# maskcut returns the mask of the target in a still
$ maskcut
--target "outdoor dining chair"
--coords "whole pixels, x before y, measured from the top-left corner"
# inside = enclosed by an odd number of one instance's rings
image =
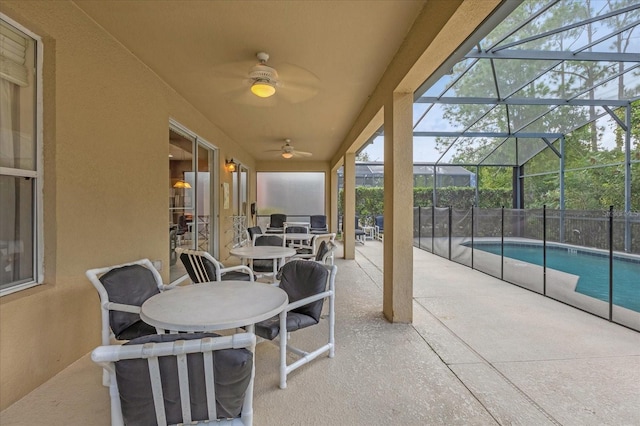
[[[139,315],[141,306],[148,298],[163,291],[174,288],[176,285],[164,285],[161,277],[149,259],[142,259],[133,262],[112,266],[87,270],[85,274],[98,292],[100,300],[101,318],[101,345],[109,345],[112,338],[118,340],[130,340],[138,337],[157,333],[155,328],[141,320]],[[103,384],[108,385],[108,378],[105,374],[103,378]]]
[[[355,237],[356,241],[362,243],[360,244],[364,244],[366,239],[366,235],[365,231],[361,228],[360,223],[359,217],[355,215]]]
[[[326,215],[310,215],[310,232],[316,234],[324,234],[328,232],[328,229],[326,221]]]
[[[256,340],[254,333],[240,333],[228,336],[219,336],[215,334],[196,333],[192,334],[158,334],[135,339],[123,345],[100,346],[92,351],[91,359],[110,373],[111,424],[116,425],[132,424],[143,425],[191,424],[202,422],[209,424],[252,425],[253,405],[254,362],[252,350]]]
[[[254,275],[252,269],[245,265],[241,265],[226,267],[214,258],[209,252],[182,248],[177,248],[176,251],[186,270],[193,283],[199,283],[217,281],[235,280],[246,281],[254,281]]]
[[[287,216],[284,214],[275,213],[270,215],[270,223],[267,228],[266,233],[275,233],[279,234],[284,232],[284,224],[287,220]]]
[[[254,259],[250,261],[250,267],[254,273],[259,275],[260,277],[269,275],[273,276],[273,263],[278,261],[275,259]],[[277,246],[284,247],[286,243],[286,240],[283,235],[272,235],[264,234],[254,236],[253,245],[256,246]]]
[[[384,216],[380,215],[376,216],[375,216],[374,220],[375,232],[376,239],[382,240],[384,231]]]
[[[254,240],[255,236],[263,234],[262,228],[259,226],[254,226],[246,229],[247,244],[252,245]]]
[[[337,265],[331,266],[303,260],[295,260],[287,263],[281,268],[278,277],[280,281],[279,287],[287,293],[290,303],[280,315],[255,324],[255,334],[270,341],[279,336],[280,359],[279,372],[281,389],[286,388],[287,377],[292,371],[309,362],[326,352],[331,359],[335,354],[335,339],[334,335],[335,321],[335,278],[337,271]],[[319,324],[325,298],[329,300],[328,319],[328,337],[326,342],[314,350],[306,351],[288,344],[289,333]],[[299,358],[291,364],[287,364],[287,350]]]
[[[314,235],[309,244],[297,246],[296,249],[297,254],[291,260],[300,259],[309,259],[322,262],[327,262],[328,260],[332,266],[334,261],[333,254],[333,249],[335,246],[335,233],[329,233],[327,234],[320,234]]]

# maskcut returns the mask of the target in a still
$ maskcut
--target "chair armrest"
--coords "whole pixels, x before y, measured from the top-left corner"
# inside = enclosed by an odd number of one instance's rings
[[[140,306],[121,304],[122,303],[108,302],[103,305],[108,310],[110,310],[126,312],[139,314],[140,312]]]
[[[292,302],[286,307],[284,311],[287,312],[300,307],[308,304],[325,298],[333,295],[333,291],[329,290],[324,292],[293,302]]]
[[[235,265],[237,266],[233,266],[220,268],[220,273],[222,274],[226,272],[237,271],[241,271],[245,272],[249,275],[253,276],[254,274],[252,270],[248,266],[244,265]]]
[[[288,257],[288,261],[299,259],[306,259],[306,260],[315,258],[315,254],[311,253],[307,253],[309,254],[298,254],[294,255],[289,258]]]
[[[244,270],[248,273],[252,273],[252,271],[248,266],[244,265],[236,265],[234,266],[224,267],[220,268],[221,273],[232,271]]]

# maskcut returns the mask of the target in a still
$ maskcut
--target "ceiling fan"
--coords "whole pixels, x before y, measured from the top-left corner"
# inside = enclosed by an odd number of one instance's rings
[[[213,79],[209,81],[212,89],[231,97],[234,102],[256,106],[275,106],[279,100],[290,103],[298,103],[309,99],[317,94],[319,89],[319,78],[311,72],[299,66],[283,62],[279,62],[274,65],[267,65],[270,55],[264,51],[256,54],[258,61],[242,61],[218,65],[213,68]]]
[[[308,157],[312,156],[312,153],[308,152],[301,151],[295,150],[291,143],[291,139],[285,139],[285,143],[280,150],[270,150],[266,152],[276,152],[280,154],[283,158],[288,159],[295,157]]]

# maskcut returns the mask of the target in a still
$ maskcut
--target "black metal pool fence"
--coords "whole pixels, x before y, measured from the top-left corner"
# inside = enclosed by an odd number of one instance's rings
[[[491,209],[474,207],[470,209],[462,210],[449,207],[414,207],[414,245],[419,248],[570,305],[636,330],[640,331],[640,312],[620,306],[613,297],[618,279],[614,270],[614,257],[622,260],[640,265],[640,212],[617,212],[613,208],[603,211],[556,210],[547,208],[526,210],[501,208]],[[608,283],[603,283],[605,294],[599,299],[576,292],[578,276],[547,267],[548,256],[553,256],[560,249],[572,254],[583,253],[608,259]],[[525,244],[539,249],[540,266],[504,256],[505,244]],[[500,245],[499,254],[492,254],[478,249],[480,244],[494,243]],[[637,290],[626,293],[640,303],[640,276],[633,280]]]

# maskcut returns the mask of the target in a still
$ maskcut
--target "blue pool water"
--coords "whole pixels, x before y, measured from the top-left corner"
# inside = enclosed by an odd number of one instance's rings
[[[576,291],[583,294],[609,302],[609,258],[603,254],[561,247],[547,246],[547,267],[579,276]],[[640,262],[614,256],[613,267],[613,304],[640,312]],[[504,256],[534,264],[543,266],[543,249],[541,245],[505,243]],[[499,255],[501,254],[500,243],[475,243],[473,248]]]

